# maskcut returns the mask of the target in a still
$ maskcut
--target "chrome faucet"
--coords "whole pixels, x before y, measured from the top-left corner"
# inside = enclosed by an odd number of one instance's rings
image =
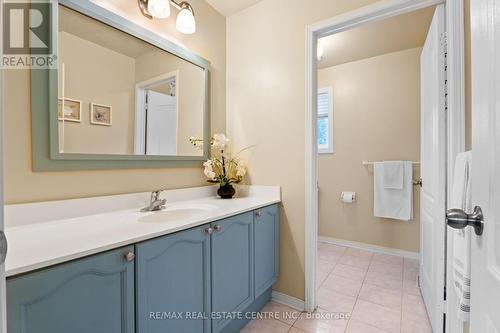
[[[141,212],[150,212],[162,210],[165,208],[166,200],[167,199],[160,199],[161,190],[157,190],[159,191],[154,191],[151,193],[151,197],[150,201],[149,206],[145,207],[141,209]]]

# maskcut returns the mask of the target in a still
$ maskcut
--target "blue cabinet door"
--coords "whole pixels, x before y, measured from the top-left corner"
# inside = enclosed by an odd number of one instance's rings
[[[75,261],[21,276],[8,279],[7,284],[7,299],[8,333],[69,333],[109,332],[130,333],[135,332],[134,321],[134,263],[125,260],[124,255],[133,251],[133,247],[127,247]]]
[[[236,312],[242,311],[250,305],[254,299],[254,250],[253,227],[253,212],[249,212],[217,222],[212,225],[214,231],[211,244],[212,252],[212,310],[216,316],[223,313]],[[212,322],[212,329],[214,333],[218,332],[224,328],[231,320],[231,318],[215,318]]]
[[[255,297],[257,298],[269,288],[277,281],[279,269],[279,206],[273,205],[257,210],[254,215],[255,245]]]
[[[210,332],[210,320],[202,317],[210,314],[210,235],[205,231],[210,226],[203,226],[141,243],[136,245],[136,289],[137,325],[138,333],[206,333]]]

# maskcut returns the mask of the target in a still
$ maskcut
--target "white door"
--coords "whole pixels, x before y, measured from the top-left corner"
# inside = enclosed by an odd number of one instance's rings
[[[146,143],[146,155],[177,155],[177,113],[176,98],[177,97],[149,90],[147,92],[147,110]]]
[[[424,300],[434,332],[440,332],[443,323],[444,258],[445,250],[445,174],[445,90],[444,47],[441,40],[445,27],[445,10],[444,5],[439,5],[436,9],[421,56],[421,175],[423,182],[420,194],[421,201],[420,264],[420,284]]]
[[[471,306],[470,333],[500,333],[500,327],[500,60],[500,2],[496,0],[475,0],[471,2],[472,72],[472,108],[473,120],[472,131],[473,135],[472,192],[472,204],[482,208],[484,215],[484,231],[482,236],[478,236],[472,231],[471,278]]]

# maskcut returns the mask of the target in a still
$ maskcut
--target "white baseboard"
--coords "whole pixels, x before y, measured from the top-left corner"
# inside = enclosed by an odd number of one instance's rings
[[[397,256],[412,259],[416,259],[418,260],[420,256],[418,252],[412,252],[398,249],[390,248],[369,244],[353,241],[339,239],[328,237],[319,236],[318,240],[321,242],[327,243],[353,248],[365,250],[373,252],[378,253]]]
[[[304,301],[299,299],[274,290],[272,292],[272,301],[278,303],[288,306],[296,310],[300,311],[304,311],[305,309],[305,303]]]

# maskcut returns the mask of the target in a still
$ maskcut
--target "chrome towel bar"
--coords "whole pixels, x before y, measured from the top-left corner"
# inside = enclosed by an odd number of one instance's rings
[[[419,180],[413,180],[412,183],[414,186],[418,186],[422,187],[423,186],[423,182],[421,178],[417,179]],[[367,161],[362,161],[362,164],[365,166],[370,166],[375,165],[373,164],[377,162]],[[421,163],[419,162],[412,162],[413,166],[417,166],[419,167]]]

